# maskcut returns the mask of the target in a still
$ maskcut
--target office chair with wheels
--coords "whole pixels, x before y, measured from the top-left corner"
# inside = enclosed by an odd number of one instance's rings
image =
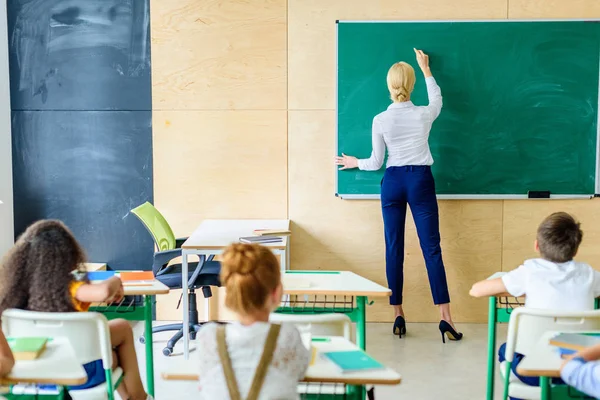
[[[181,246],[187,238],[176,239],[170,226],[160,212],[151,203],[147,202],[131,210],[131,211],[143,224],[153,237],[157,249],[155,253],[152,269],[156,279],[172,289],[182,289],[182,264],[168,264],[172,260],[182,255]],[[188,262],[188,277],[189,325],[190,339],[195,339],[197,332],[203,324],[198,319],[198,311],[196,301],[196,289],[201,288],[203,296],[208,300],[212,295],[211,286],[220,286],[219,276],[220,270],[220,263],[212,260],[213,257],[200,256],[199,262]],[[183,336],[183,323],[177,323],[153,327],[153,333],[168,331],[177,331],[175,335],[170,339],[162,353],[167,356],[172,355],[174,346]],[[143,334],[139,341],[144,340]]]

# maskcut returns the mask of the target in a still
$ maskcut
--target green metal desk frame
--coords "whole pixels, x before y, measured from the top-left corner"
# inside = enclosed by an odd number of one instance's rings
[[[144,338],[146,362],[146,366],[147,386],[149,394],[154,397],[155,391],[154,366],[153,347],[152,320],[152,310],[155,303],[155,295],[143,295],[144,301],[142,306],[136,306],[128,308],[124,310],[117,305],[112,305],[105,307],[93,307],[89,310],[100,312],[106,316],[109,320],[121,318],[131,321],[145,321],[144,332]]]
[[[487,391],[486,400],[494,400],[495,367],[496,362],[497,323],[509,323],[512,308],[509,303],[500,304],[497,296],[490,296],[488,306],[488,324],[487,375]],[[553,400],[560,399],[587,398],[585,397],[573,397],[573,392],[567,395],[571,397],[562,397],[565,390],[568,390],[568,386],[564,385],[553,386],[552,391],[550,388],[549,379],[542,377],[540,383],[542,390],[542,400],[545,399],[544,395],[551,396]],[[600,309],[600,299],[595,299],[595,309]],[[545,398],[550,400],[550,397]]]

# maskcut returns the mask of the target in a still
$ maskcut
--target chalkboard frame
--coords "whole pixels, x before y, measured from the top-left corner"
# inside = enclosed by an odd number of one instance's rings
[[[338,51],[339,47],[339,25],[342,23],[390,23],[394,24],[405,23],[467,23],[471,22],[502,23],[535,22],[591,22],[600,23],[600,19],[589,19],[476,19],[454,20],[336,20],[336,36],[335,40],[336,46],[335,54],[336,60],[336,79],[335,94],[336,114],[335,123],[336,127],[335,138],[335,145],[336,157],[339,147],[339,123],[338,119],[339,113],[339,78],[338,74],[339,70],[339,55]],[[595,197],[600,197],[600,79],[599,79],[598,102],[597,122],[595,185],[595,193],[585,194],[565,194],[555,195],[551,194],[549,198],[558,200],[563,199],[591,199]],[[437,198],[441,200],[520,200],[534,198],[521,194],[436,194]],[[344,200],[380,200],[380,194],[344,194],[339,192],[338,176],[339,172],[339,168],[334,165],[334,174],[335,196]],[[599,76],[600,74],[600,64],[599,66]]]

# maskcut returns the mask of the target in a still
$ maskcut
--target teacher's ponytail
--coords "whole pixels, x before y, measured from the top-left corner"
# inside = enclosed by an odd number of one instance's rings
[[[387,76],[387,81],[388,89],[390,93],[390,97],[393,102],[404,102],[410,100],[410,96],[414,88],[415,81],[416,79],[414,69],[408,64],[404,62],[397,62],[389,70]]]

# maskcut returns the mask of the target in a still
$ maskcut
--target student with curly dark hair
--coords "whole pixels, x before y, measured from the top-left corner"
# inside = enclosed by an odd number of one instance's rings
[[[89,284],[84,267],[86,259],[84,251],[67,227],[61,221],[51,220],[42,220],[31,225],[20,237],[7,255],[0,270],[0,312],[12,308],[44,312],[64,312],[87,311],[93,302],[111,302],[120,301],[123,296],[123,287],[120,279],[114,277],[98,284]],[[140,376],[134,344],[133,332],[128,322],[121,319],[109,321],[110,332],[113,349],[113,368],[118,365],[124,370],[124,379],[118,390],[120,397],[125,400],[143,400],[152,398],[145,392]],[[84,385],[72,388],[79,389],[97,386],[105,381],[101,359],[84,365],[89,379]]]

